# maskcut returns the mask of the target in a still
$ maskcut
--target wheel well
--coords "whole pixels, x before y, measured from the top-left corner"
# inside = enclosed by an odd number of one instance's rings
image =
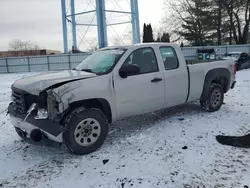
[[[89,100],[84,100],[71,103],[68,110],[67,111],[64,115],[66,117],[72,110],[77,108],[80,107],[84,106],[86,108],[96,108],[102,111],[107,118],[109,123],[112,123],[112,115],[111,108],[107,100],[103,99],[87,99]]]
[[[208,72],[205,77],[204,85],[202,94],[201,95],[201,100],[205,100],[207,97],[209,89],[212,83],[220,84],[223,88],[224,93],[228,93],[227,92],[230,88],[229,84],[230,82],[230,73],[228,69],[224,68],[218,68],[208,71]]]
[[[220,76],[222,77],[217,77],[211,82],[214,83],[221,85],[223,88],[225,94],[228,90],[228,79],[226,77]]]

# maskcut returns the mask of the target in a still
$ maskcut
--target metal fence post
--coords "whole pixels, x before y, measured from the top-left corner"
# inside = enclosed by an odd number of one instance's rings
[[[7,73],[9,73],[8,58],[6,58],[6,65]]]
[[[50,71],[50,67],[49,56],[47,54],[47,61],[48,67],[48,71]]]
[[[27,61],[28,65],[28,71],[31,72],[30,64],[30,60],[28,56],[27,59],[28,63]]]
[[[71,62],[70,53],[68,55],[69,67],[70,71],[72,68]]]

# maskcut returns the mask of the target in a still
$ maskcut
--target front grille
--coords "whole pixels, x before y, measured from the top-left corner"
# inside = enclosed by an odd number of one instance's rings
[[[12,101],[17,111],[21,113],[25,113],[26,111],[25,105],[24,94],[21,93],[17,91],[12,90]]]

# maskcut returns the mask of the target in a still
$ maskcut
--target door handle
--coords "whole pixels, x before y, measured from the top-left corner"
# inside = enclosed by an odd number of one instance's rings
[[[150,81],[154,83],[160,82],[164,79],[160,78],[156,78],[158,77],[154,78],[153,80]]]

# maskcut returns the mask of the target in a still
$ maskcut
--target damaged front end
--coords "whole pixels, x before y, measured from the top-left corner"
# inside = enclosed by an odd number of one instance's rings
[[[64,106],[57,94],[51,89],[43,92],[38,96],[32,95],[24,91],[18,89],[12,86],[12,101],[9,105],[8,110],[10,117],[10,121],[19,132],[22,135],[35,141],[40,140],[40,139],[35,140],[34,138],[40,138],[41,136],[60,143],[63,142],[62,135],[65,130],[65,128],[61,125],[61,121],[63,117]],[[32,136],[36,134],[36,137]]]

